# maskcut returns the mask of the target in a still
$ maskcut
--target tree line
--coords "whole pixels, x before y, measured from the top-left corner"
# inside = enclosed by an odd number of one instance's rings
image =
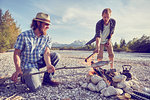
[[[133,38],[133,40],[132,40],[127,43],[126,43],[124,39],[122,39],[120,40],[120,44],[117,44],[117,42],[115,42],[114,47],[113,45],[115,51],[122,51],[135,52],[150,53],[150,36],[143,35],[141,38]]]
[[[21,28],[17,26],[16,23],[9,12],[9,10],[8,10],[3,14],[2,10],[0,8],[0,52],[4,52],[8,50],[8,49],[12,49],[17,38],[17,37],[21,31],[20,29]]]
[[[3,14],[2,10],[0,8],[0,52],[4,52],[8,50],[8,49],[12,49],[13,48],[16,41],[17,37],[21,31],[20,27],[16,25],[17,21],[16,23],[14,19],[12,16],[9,12],[9,10],[8,10]],[[125,39],[121,39],[120,42],[120,43],[115,42],[113,46],[114,50],[114,51],[118,51],[121,52],[119,51],[136,52],[141,52],[150,53],[150,36],[143,35],[141,38],[135,38],[127,43],[126,43]],[[95,46],[94,42],[93,44],[84,46],[82,47],[65,47],[57,48],[53,48],[51,49],[68,50],[94,50],[96,46]]]

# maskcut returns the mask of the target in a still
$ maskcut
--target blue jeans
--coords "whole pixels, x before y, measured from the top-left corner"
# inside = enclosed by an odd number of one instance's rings
[[[34,75],[26,76],[22,77],[22,81],[23,79],[24,81],[27,86],[31,91],[35,91],[41,87],[42,86],[42,82],[40,78],[40,76],[41,75],[38,74]],[[34,73],[39,72],[39,69],[45,67],[46,65],[44,60],[44,56],[43,59],[41,59],[43,63],[38,63],[38,68],[34,68],[28,69],[23,70],[23,73]],[[55,67],[59,60],[59,54],[58,54],[54,52],[50,54],[51,60],[51,64]],[[53,72],[50,76],[50,73],[46,72],[44,74],[43,81],[45,82],[49,82],[51,80],[51,76],[55,74]]]

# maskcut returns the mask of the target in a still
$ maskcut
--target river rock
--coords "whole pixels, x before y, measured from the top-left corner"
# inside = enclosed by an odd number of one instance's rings
[[[127,77],[124,75],[119,75],[115,76],[112,78],[114,82],[118,82],[125,81]]]
[[[83,83],[84,85],[83,81],[79,81],[79,84],[82,86]]]
[[[87,88],[88,84],[89,83],[84,83],[80,86],[83,88]]]
[[[131,81],[133,85],[138,84],[139,86],[139,82],[133,79]]]
[[[104,94],[107,89],[107,87],[103,88],[101,91],[101,93],[104,97]]]
[[[88,82],[89,84],[91,77],[91,75],[86,75],[86,82]]]
[[[132,85],[132,89],[137,90],[141,89],[139,88],[141,87],[137,84],[133,84],[135,85]]]
[[[105,82],[106,81],[101,80],[101,82],[100,80],[96,86],[96,91],[98,92],[105,88],[107,86]]]
[[[93,83],[89,83],[88,85],[88,89],[92,91],[96,91],[96,87]]]
[[[150,88],[144,87],[142,90],[145,92],[150,94]]]
[[[117,84],[117,88],[121,88],[121,89],[126,87],[126,84],[123,82],[121,82]]]
[[[134,84],[130,81],[123,81],[117,84],[117,88],[125,88],[126,86],[130,87]]]
[[[132,81],[125,81],[126,85],[130,87],[134,84],[133,83]]]
[[[123,90],[118,88],[115,88],[117,92],[118,95],[123,94]]]
[[[99,81],[103,80],[100,76],[96,75],[92,75],[91,77],[91,81],[93,84],[97,84]]]
[[[117,91],[113,86],[109,86],[104,93],[104,96],[109,97],[107,96],[117,95]]]
[[[123,89],[124,91],[128,93],[131,93],[133,90],[131,87],[127,86],[124,88]]]
[[[137,77],[134,75],[132,78],[132,80],[138,81]]]

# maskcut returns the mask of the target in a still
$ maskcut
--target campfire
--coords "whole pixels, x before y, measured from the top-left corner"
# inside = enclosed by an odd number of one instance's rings
[[[140,87],[138,80],[137,81],[136,77],[132,77],[132,74],[129,72],[132,66],[128,65],[124,65],[122,66],[123,68],[123,72],[117,72],[116,69],[103,69],[100,67],[96,68],[92,68],[87,74],[86,77],[85,82],[80,82],[81,87],[89,90],[92,91],[101,93],[101,95],[106,97],[115,96],[119,98],[120,99],[125,100],[125,99],[127,100],[134,96],[138,96],[135,94],[133,94],[133,91],[139,91]],[[123,67],[130,67],[129,69]],[[139,96],[138,98],[140,98]]]

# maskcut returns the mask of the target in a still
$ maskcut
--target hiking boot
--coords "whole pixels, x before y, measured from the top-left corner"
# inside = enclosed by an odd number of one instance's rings
[[[45,82],[43,81],[42,85],[47,85],[54,86],[54,87],[59,85],[61,83],[54,80],[50,80],[49,82]]]

